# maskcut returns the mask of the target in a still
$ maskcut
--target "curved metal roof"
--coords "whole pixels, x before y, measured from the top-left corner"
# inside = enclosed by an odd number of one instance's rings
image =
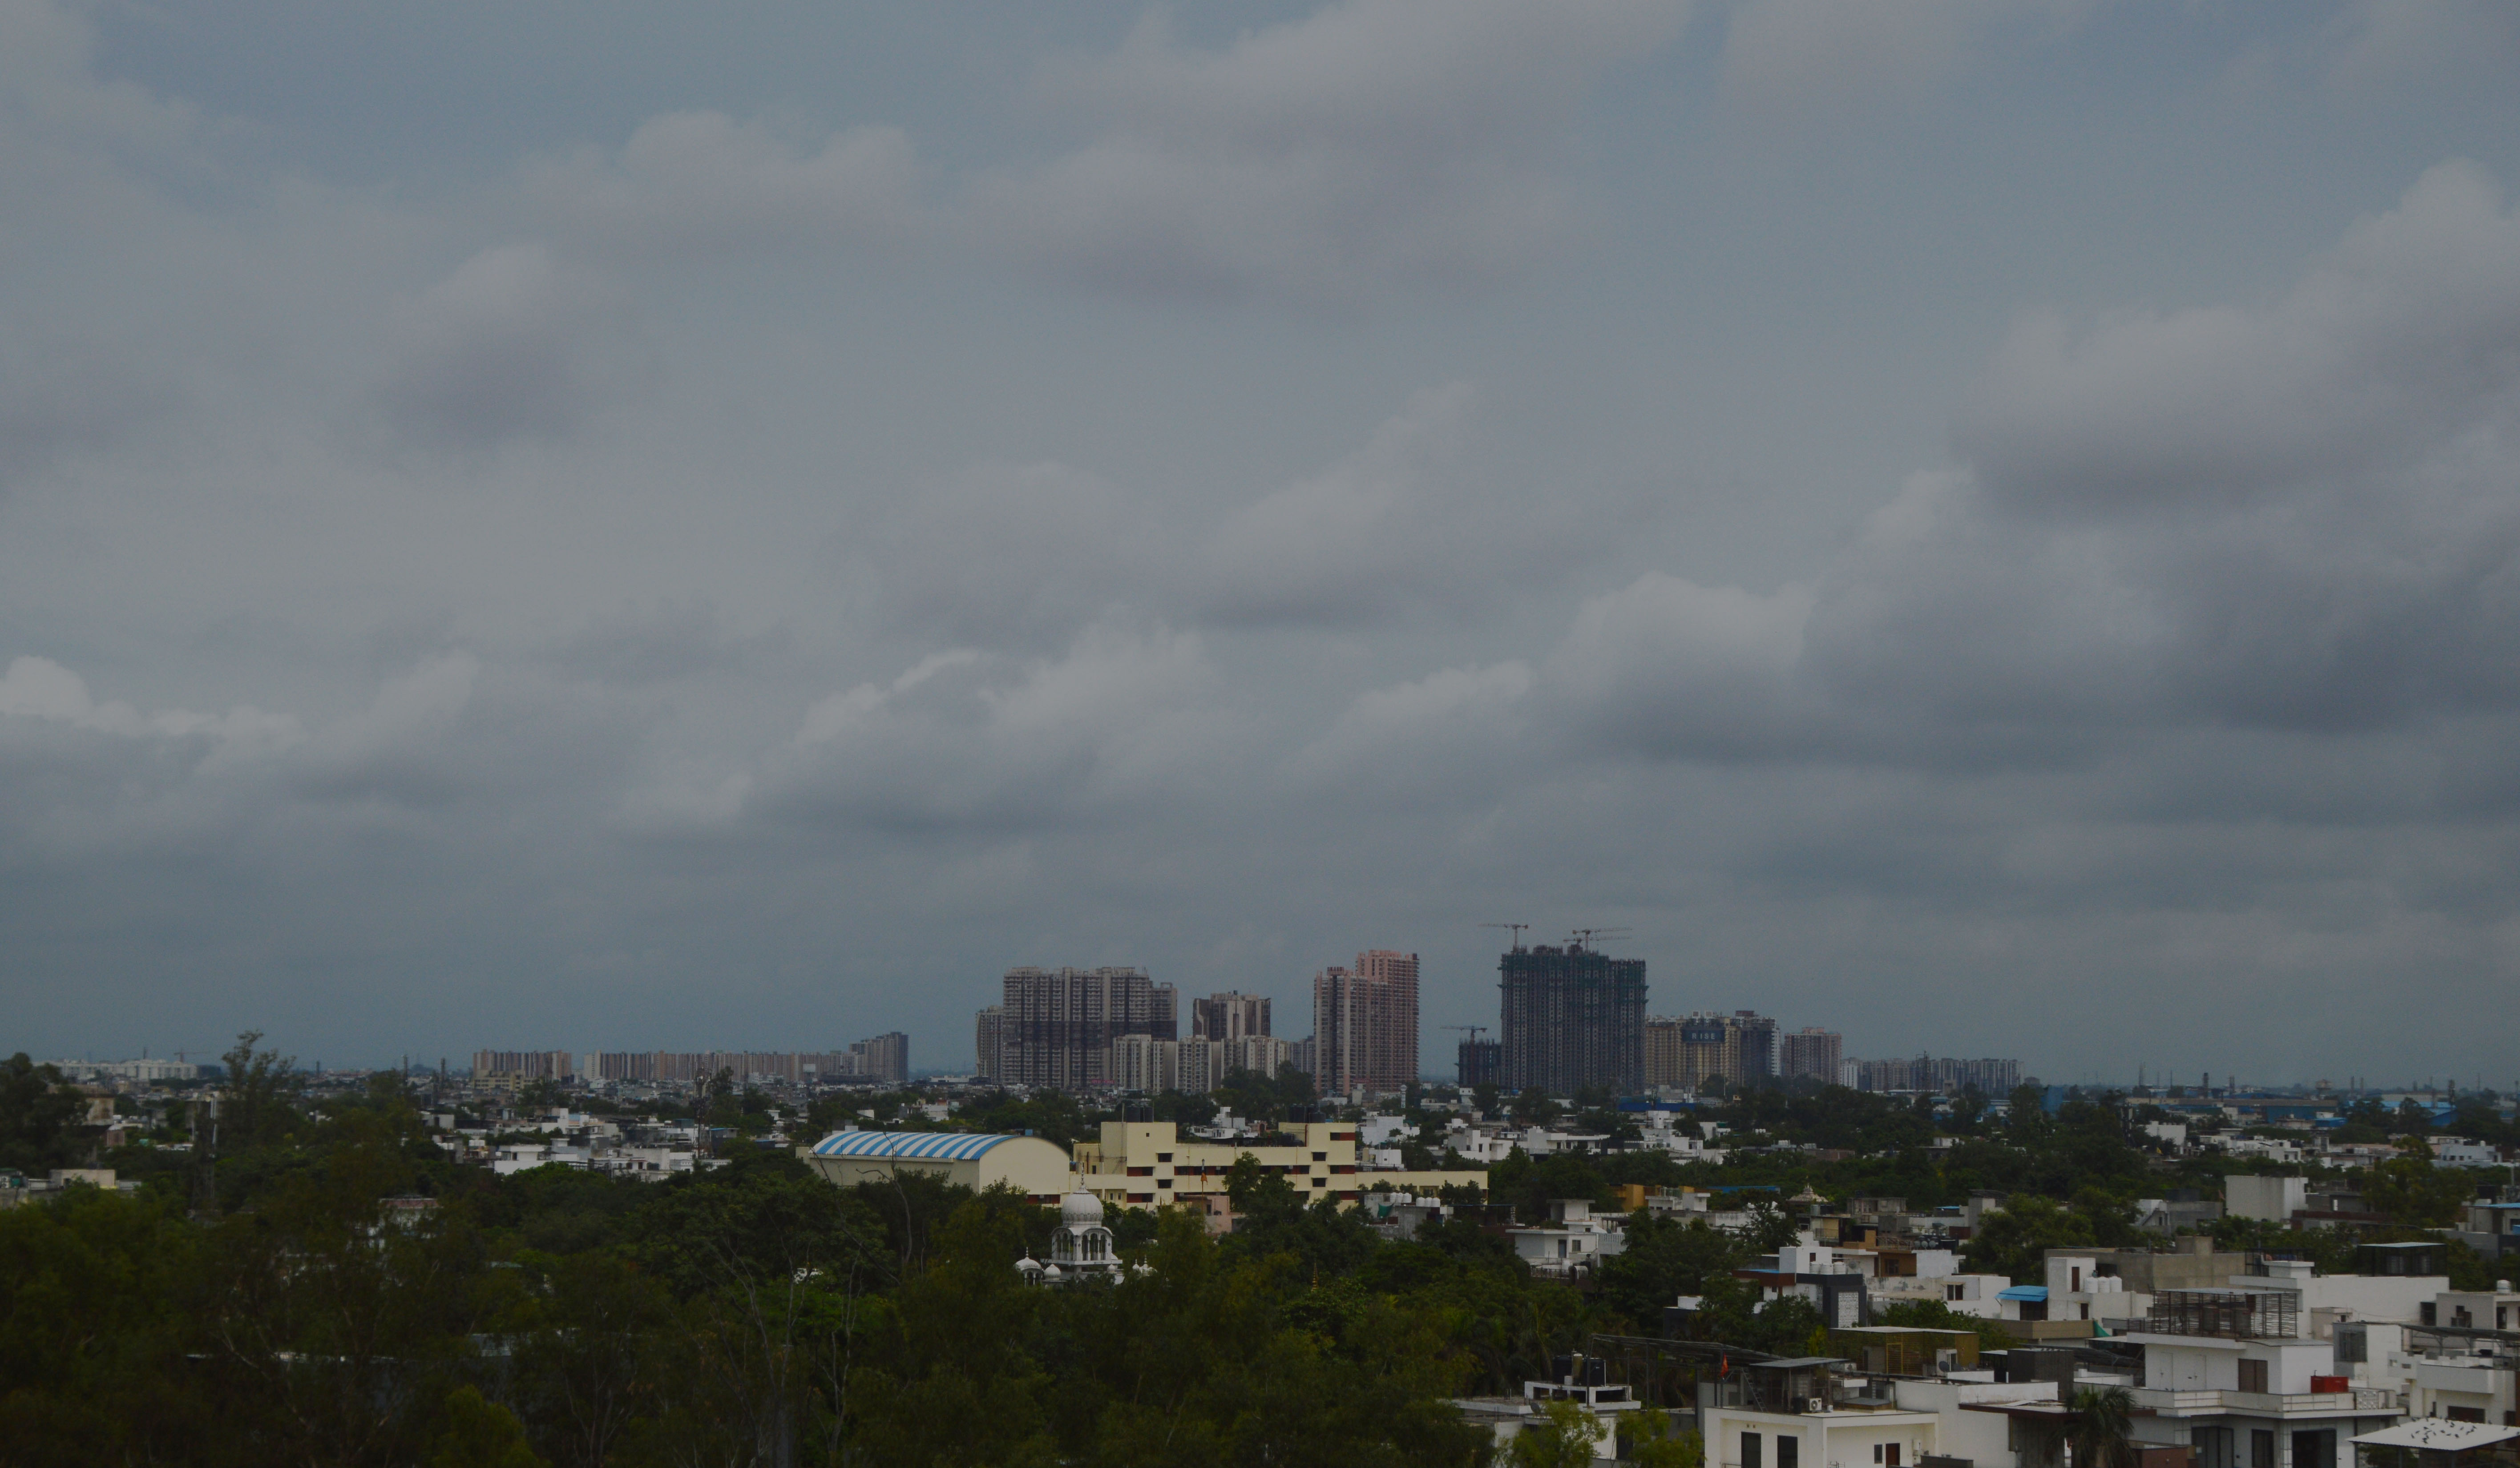
[[[964,1161],[976,1159],[995,1146],[1017,1138],[1001,1134],[868,1132],[841,1132],[826,1137],[811,1149],[815,1156]]]

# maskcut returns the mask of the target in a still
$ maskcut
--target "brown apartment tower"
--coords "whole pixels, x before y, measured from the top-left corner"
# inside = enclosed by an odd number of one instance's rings
[[[1344,1095],[1358,1090],[1376,1094],[1401,1094],[1418,1078],[1418,956],[1375,949],[1359,955],[1353,969],[1334,966],[1323,970],[1314,981],[1316,1085],[1324,1095]]]
[[[1191,1039],[1233,1041],[1271,1035],[1271,1000],[1265,997],[1230,992],[1191,1001],[1192,1022]]]
[[[1113,1085],[1112,1041],[1123,1034],[1145,1034],[1166,1042],[1179,1039],[1175,987],[1153,983],[1142,969],[1113,967],[1092,969],[1017,967],[1004,975],[1003,1001],[993,1019],[983,1010],[978,1028],[983,1049],[993,1037],[998,1047],[994,1076],[1000,1083],[1079,1092]],[[982,1074],[990,1074],[989,1055],[980,1055]]]

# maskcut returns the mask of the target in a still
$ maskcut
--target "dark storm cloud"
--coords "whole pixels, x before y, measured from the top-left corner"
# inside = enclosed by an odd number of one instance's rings
[[[1484,918],[1633,923],[1662,1008],[1760,1006],[1846,1029],[1857,1053],[2014,1051],[2050,1070],[2144,1060],[2368,1070],[2500,1053],[2406,998],[2487,1013],[2513,963],[2520,582],[2520,225],[2497,183],[2519,172],[2489,67],[2434,97],[2407,69],[2474,19],[2353,9],[2233,43],[2202,81],[2138,76],[2085,33],[2153,22],[2103,8],[1736,6],[1350,3],[1258,15],[1238,33],[1111,13],[1088,41],[919,81],[950,100],[909,118],[681,82],[646,115],[554,119],[488,86],[476,121],[518,136],[472,178],[384,153],[355,190],[299,171],[287,134],[110,76],[78,12],[0,8],[0,184],[14,255],[0,302],[0,912],[21,943],[5,982],[36,1049],[194,1043],[253,1024],[338,1055],[502,1045],[821,1044],[906,1026],[922,1066],[960,1061],[970,1008],[1010,962],[1146,962],[1179,983],[1299,994],[1312,967],[1369,943],[1426,953],[1430,1025],[1492,1014]],[[2163,160],[2205,153],[2228,177],[2323,180],[2198,202]],[[2360,106],[2430,119],[2338,144],[2320,111]],[[2153,133],[2135,79],[2230,125]],[[2249,994],[2297,996],[2273,1025]]]

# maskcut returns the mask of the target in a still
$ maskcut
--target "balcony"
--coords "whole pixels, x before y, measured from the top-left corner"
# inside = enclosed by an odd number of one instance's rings
[[[2382,1388],[2357,1388],[2341,1393],[2275,1394],[2220,1390],[2137,1388],[2132,1392],[2137,1409],[2169,1416],[2192,1416],[2230,1413],[2286,1419],[2311,1419],[2397,1410],[2395,1394]]]
[[[2148,1333],[2239,1339],[2296,1338],[2300,1296],[2295,1290],[2244,1289],[2168,1289],[2157,1292],[2142,1329]]]

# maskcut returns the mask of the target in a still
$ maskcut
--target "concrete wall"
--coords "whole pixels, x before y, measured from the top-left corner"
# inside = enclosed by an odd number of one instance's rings
[[[2307,1202],[2307,1179],[2299,1177],[2278,1177],[2235,1174],[2225,1177],[2226,1211],[2228,1216],[2288,1223],[2293,1212],[2305,1207]]]

